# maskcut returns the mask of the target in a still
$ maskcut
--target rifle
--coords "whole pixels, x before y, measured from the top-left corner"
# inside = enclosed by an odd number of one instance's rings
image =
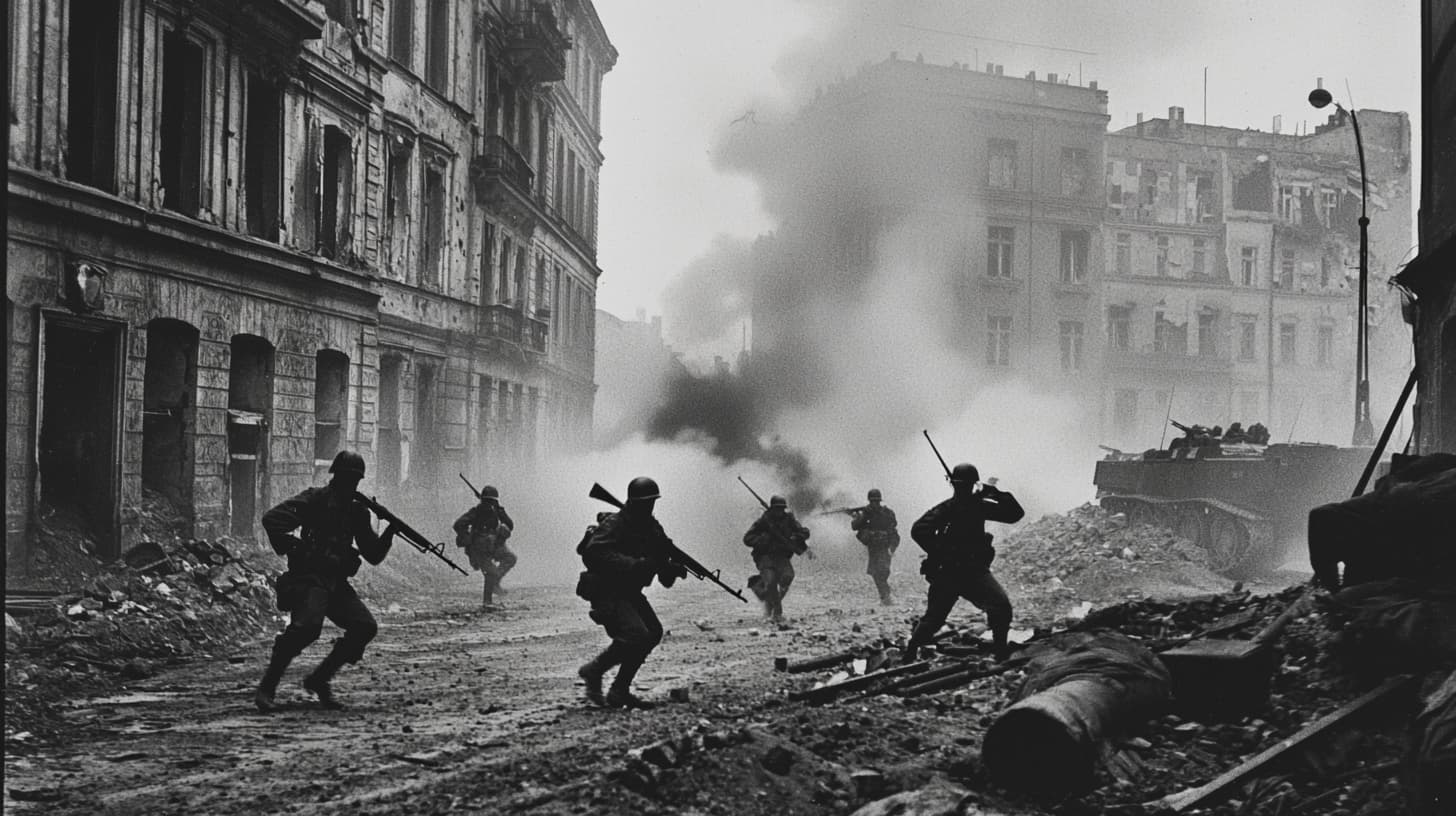
[[[746,603],[747,599],[737,590],[733,589],[720,580],[721,570],[710,570],[667,539],[666,552],[667,559],[700,580],[712,581],[731,595]],[[623,510],[624,504],[598,483],[594,483],[589,493],[590,497],[609,504]]]
[[[434,555],[455,570],[464,575],[470,574],[444,556],[444,543],[433,544],[424,536],[405,523],[387,509],[362,493],[356,492],[353,497],[375,514],[379,519],[396,528],[396,533],[401,536],[420,552]]]
[[[476,489],[470,481],[462,473],[458,473],[459,476],[476,497],[477,501],[479,501],[481,497],[480,491]]]
[[[951,470],[948,466],[936,447],[927,430],[923,430],[924,435],[941,464],[945,472],[947,479],[951,479]]]
[[[838,514],[854,515],[865,511],[869,505],[858,507],[846,507],[834,508],[817,513],[816,516],[822,516]]]
[[[788,545],[791,550],[797,550],[797,546],[793,541],[789,540],[787,536],[773,524],[768,524],[770,531],[783,543]],[[770,505],[745,481],[739,475],[738,479],[760,503],[766,511],[770,509]],[[812,560],[814,557],[811,551],[808,550],[808,546],[805,542],[805,555]]]

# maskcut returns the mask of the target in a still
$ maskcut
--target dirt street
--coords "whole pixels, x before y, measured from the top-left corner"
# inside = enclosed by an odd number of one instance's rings
[[[690,802],[640,797],[606,776],[622,767],[630,749],[695,733],[727,743],[749,739],[739,730],[789,716],[783,690],[806,679],[772,671],[774,656],[807,657],[885,637],[903,636],[923,596],[922,586],[899,574],[902,598],[897,607],[873,606],[874,590],[867,577],[819,572],[810,565],[785,603],[793,628],[781,630],[765,625],[756,611],[711,585],[691,580],[672,590],[650,590],[669,634],[637,679],[640,693],[665,703],[672,689],[687,689],[689,698],[646,713],[593,709],[582,703],[575,668],[605,643],[604,635],[585,616],[585,605],[566,588],[522,588],[511,593],[500,612],[479,612],[470,593],[441,598],[370,598],[382,627],[363,664],[343,670],[334,685],[348,710],[322,711],[298,683],[327,646],[322,640],[295,663],[279,692],[287,710],[267,717],[253,710],[250,694],[263,667],[267,643],[259,642],[228,657],[196,662],[130,685],[123,694],[72,701],[64,716],[75,727],[64,747],[6,759],[7,811],[47,813],[264,813],[303,810],[313,813],[484,812],[682,812],[689,806],[708,812],[773,812],[817,793],[822,806],[796,812],[840,812],[855,801],[854,792],[749,768],[754,787],[707,786]],[[979,621],[980,615],[967,606],[951,622]],[[786,785],[796,789],[786,800],[772,789]]]

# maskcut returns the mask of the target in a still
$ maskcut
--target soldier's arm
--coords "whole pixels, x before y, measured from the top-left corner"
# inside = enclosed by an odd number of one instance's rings
[[[513,531],[514,529],[514,523],[509,515],[503,505],[498,504],[497,509],[499,522],[503,524],[509,529]]]
[[[761,517],[755,520],[743,537],[743,542],[746,546],[755,547],[762,533],[762,526],[763,518]]]
[[[468,534],[475,510],[473,507],[463,513],[454,523],[452,527],[457,536]]]
[[[886,507],[884,510],[884,514],[887,520],[886,523],[886,529],[893,530],[897,529],[898,523],[894,511]]]
[[[998,490],[990,496],[982,498],[982,506],[986,520],[1007,523],[1013,523],[1022,519],[1026,512],[1012,494],[1008,492]]]
[[[395,529],[391,524],[382,535],[377,535],[373,529],[368,510],[362,506],[356,505],[350,509],[351,516],[350,521],[356,547],[362,557],[372,565],[378,565],[384,560],[392,545]]]
[[[944,525],[944,517],[949,507],[948,503],[943,502],[930,509],[913,524],[911,530],[911,537],[920,547],[928,553],[934,553],[939,547],[941,529]]]
[[[868,512],[856,512],[851,514],[851,530],[857,532],[865,528],[868,524]]]
[[[587,544],[582,555],[583,561],[589,570],[618,575],[630,574],[640,570],[643,559],[627,555],[620,551],[620,522],[616,516],[611,516],[598,525]]]
[[[291,533],[302,526],[304,520],[303,513],[308,501],[308,491],[304,491],[282,502],[265,512],[262,517],[261,523],[268,537],[271,546],[278,555],[286,555],[295,547],[301,544],[301,539]]]

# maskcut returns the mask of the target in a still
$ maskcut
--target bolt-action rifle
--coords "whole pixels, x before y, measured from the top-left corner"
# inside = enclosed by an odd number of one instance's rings
[[[847,507],[833,508],[817,513],[816,516],[823,516],[839,514],[844,514],[852,516],[863,512],[868,509],[868,505],[857,507]]]
[[[458,473],[459,476],[475,496],[478,502],[480,500],[481,494],[479,490],[475,488],[468,478],[463,475],[463,473]]]
[[[792,541],[775,525],[769,524],[768,526],[770,530],[782,543],[786,544],[793,550],[797,550],[799,545]],[[770,505],[739,475],[738,479],[759,502],[766,511],[770,509]],[[812,560],[814,557],[807,544],[804,543],[804,554]]]
[[[470,574],[444,556],[444,543],[433,543],[374,500],[357,491],[354,496],[356,501],[362,504],[388,525],[395,527],[397,535],[401,536],[420,552],[434,555],[455,570],[465,575]]]
[[[733,596],[746,603],[747,599],[740,593],[720,580],[721,570],[710,570],[668,540],[665,555],[670,562],[682,568],[699,580],[711,581]],[[625,505],[598,483],[594,483],[589,493],[590,497],[609,504],[620,509]]]

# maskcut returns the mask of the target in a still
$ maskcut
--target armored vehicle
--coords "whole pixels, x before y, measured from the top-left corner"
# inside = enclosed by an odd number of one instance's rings
[[[1112,451],[1096,464],[1094,480],[1102,507],[1126,514],[1130,522],[1161,525],[1207,551],[1209,568],[1232,578],[1243,578],[1280,565],[1297,552],[1303,552],[1308,512],[1318,505],[1348,499],[1373,449],[1306,443],[1260,445],[1244,443],[1226,444],[1208,440],[1193,444],[1135,454]]]

